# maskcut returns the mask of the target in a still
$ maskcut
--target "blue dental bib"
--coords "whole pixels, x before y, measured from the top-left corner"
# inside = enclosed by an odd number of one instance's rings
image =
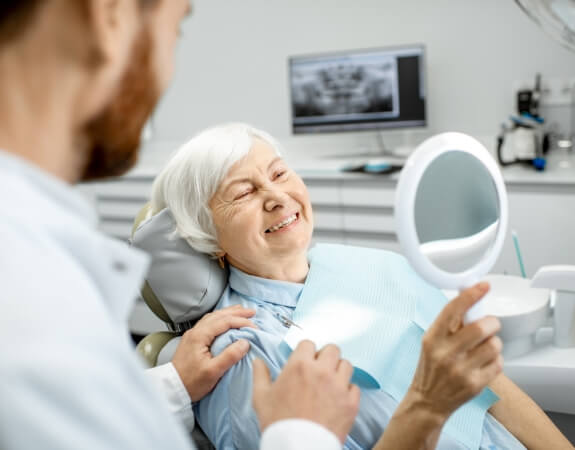
[[[301,339],[306,338],[315,342],[318,348],[328,343],[334,343],[340,347],[343,357],[351,362],[355,369],[352,381],[364,389],[380,388],[399,402],[404,397],[413,379],[419,358],[423,334],[448,301],[443,293],[420,278],[402,256],[388,251],[331,244],[320,244],[309,252],[310,270],[293,316],[293,323],[282,344],[283,348],[293,349]],[[459,408],[448,420],[443,431],[469,448],[479,448],[486,411],[499,399],[490,389],[486,388],[482,393]]]

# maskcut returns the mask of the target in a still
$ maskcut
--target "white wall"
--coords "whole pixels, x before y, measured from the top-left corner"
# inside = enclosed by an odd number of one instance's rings
[[[270,132],[295,150],[330,151],[351,151],[376,145],[376,136],[373,132],[291,137],[287,63],[287,56],[309,53],[416,43],[424,43],[427,49],[428,133],[449,130],[458,130],[491,139],[498,131],[499,125],[513,109],[511,82],[517,79],[531,79],[538,70],[548,77],[575,75],[575,55],[564,49],[545,34],[510,0],[199,0],[194,0],[195,15],[184,25],[184,35],[178,51],[177,70],[173,85],[161,104],[154,121],[154,140],[171,143],[160,148],[170,148],[204,127],[223,121],[237,120],[249,122]],[[152,159],[163,160],[166,154],[163,150]],[[151,158],[152,154],[149,148],[143,157]],[[385,132],[386,139],[399,135]]]

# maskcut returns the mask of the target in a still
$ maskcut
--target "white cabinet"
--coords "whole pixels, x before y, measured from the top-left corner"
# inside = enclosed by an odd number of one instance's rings
[[[345,244],[381,248],[398,251],[399,247],[396,239],[393,212],[395,181],[383,176],[348,174],[342,174],[334,173],[330,178],[324,175],[320,177],[310,176],[302,173],[303,178],[308,188],[314,211],[315,223],[314,242],[333,242]]]
[[[515,230],[518,236],[526,272],[528,277],[532,277],[540,266],[554,264],[575,264],[575,178],[572,184],[554,184],[550,183],[540,184],[513,182],[507,184],[509,208],[509,228],[502,252],[494,268],[494,272],[520,275],[518,262],[511,236],[511,230]]]

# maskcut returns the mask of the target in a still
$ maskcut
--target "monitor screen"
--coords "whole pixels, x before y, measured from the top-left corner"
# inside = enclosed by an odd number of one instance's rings
[[[413,45],[399,48],[389,48],[343,52],[309,56],[298,56],[289,58],[289,70],[292,112],[293,133],[309,133],[426,126],[425,103],[424,64],[424,49],[422,45]]]

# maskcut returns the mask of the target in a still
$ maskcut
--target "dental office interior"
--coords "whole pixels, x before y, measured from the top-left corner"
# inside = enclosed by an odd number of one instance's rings
[[[194,0],[194,15],[183,25],[174,82],[145,129],[139,164],[124,177],[78,187],[97,207],[102,231],[127,242],[136,215],[149,198],[152,182],[172,153],[198,131],[223,122],[246,122],[270,133],[281,143],[287,161],[305,181],[311,197],[315,222],[313,243],[333,243],[384,249],[411,256],[398,227],[397,187],[405,165],[429,138],[447,132],[463,133],[487,151],[503,181],[506,200],[495,209],[507,219],[498,221],[501,239],[478,256],[493,260],[481,276],[492,284],[487,310],[501,319],[506,373],[548,413],[566,436],[575,444],[575,149],[575,44],[569,49],[570,27],[561,28],[553,15],[573,4],[569,1],[438,0],[270,1]],[[457,202],[458,187],[452,185],[449,195],[430,194],[424,212],[411,212],[411,217],[424,217],[423,222],[441,222],[432,214],[449,214],[438,204],[451,201],[459,207],[450,213],[466,215],[474,208],[473,199]],[[128,323],[135,340],[167,328],[140,299]],[[442,180],[457,179],[449,171]],[[485,192],[485,186],[477,187],[476,192]]]

